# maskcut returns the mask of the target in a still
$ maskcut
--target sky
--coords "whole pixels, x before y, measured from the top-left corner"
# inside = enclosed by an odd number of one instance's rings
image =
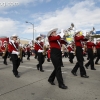
[[[77,30],[81,30],[84,32],[91,31],[94,26],[97,32],[98,31],[100,30],[100,0],[4,0],[0,0],[0,36],[6,36],[10,37],[11,35],[16,34],[20,37],[18,38],[28,39],[30,40],[34,38],[34,39],[40,34],[47,34],[50,30],[54,28],[58,28],[58,32],[60,32],[62,28],[63,29],[68,29],[71,25],[71,23],[74,23],[76,31]],[[33,25],[34,27],[34,35],[33,32]],[[26,21],[30,22],[30,23],[26,23]],[[31,22],[33,24],[30,24]]]

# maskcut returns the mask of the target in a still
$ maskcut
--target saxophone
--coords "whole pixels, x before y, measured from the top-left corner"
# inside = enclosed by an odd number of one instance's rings
[[[21,60],[22,56],[22,52],[23,50],[21,46],[19,44],[18,48],[18,52],[19,52],[18,58],[20,58]]]
[[[43,51],[44,49],[43,55],[46,55],[46,48],[47,50],[46,46],[43,46]]]
[[[18,50],[19,54],[18,57],[20,60],[22,57],[22,52],[20,44],[21,46],[20,41],[20,39],[17,40],[18,46]]]

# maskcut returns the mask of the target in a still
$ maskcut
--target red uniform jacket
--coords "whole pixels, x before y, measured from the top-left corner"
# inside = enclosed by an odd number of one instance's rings
[[[100,42],[96,43],[96,47],[95,45],[96,49],[100,48]]]
[[[35,45],[35,50],[39,51],[37,50],[40,50],[38,49],[43,50],[43,42],[38,43],[40,42],[36,42]]]
[[[5,46],[2,46],[1,49],[3,51],[5,51]]]
[[[70,53],[72,52],[70,51],[74,51],[73,48],[74,47],[69,46],[67,48]]]
[[[27,47],[26,50],[28,52],[30,52],[31,49],[29,48],[31,47]]]
[[[76,47],[77,46],[78,46],[82,47],[82,43],[80,42],[84,41],[88,41],[87,40],[86,38],[85,40],[83,34],[82,36],[78,36],[80,37],[76,36],[74,38]]]
[[[65,44],[67,43],[63,40],[60,39],[62,38],[58,35],[56,36],[49,36],[48,38],[51,50],[53,48],[61,49],[61,44]]]
[[[9,42],[8,49],[9,52],[12,53],[12,51],[18,51],[18,43]]]
[[[94,45],[95,46],[96,45],[92,42],[90,41],[87,42],[87,47],[88,49],[92,49]]]

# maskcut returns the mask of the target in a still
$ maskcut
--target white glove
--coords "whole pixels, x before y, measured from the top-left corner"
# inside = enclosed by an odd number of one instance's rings
[[[61,29],[61,33],[57,34],[60,35],[61,38],[63,38],[64,34],[63,29]]]
[[[44,50],[40,50],[39,48],[38,52],[44,52]]]
[[[12,54],[16,54],[19,55],[19,52],[13,50],[12,53]]]
[[[71,53],[74,53],[74,51],[71,51]]]
[[[42,39],[41,42],[44,42],[44,39]]]

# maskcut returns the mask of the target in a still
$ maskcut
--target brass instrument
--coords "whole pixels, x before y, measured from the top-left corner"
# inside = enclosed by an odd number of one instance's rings
[[[46,45],[44,45],[43,48],[44,52],[43,50],[43,55],[46,55],[46,48],[47,50]]]
[[[95,33],[95,28],[93,27],[94,28],[90,31],[86,33],[86,37],[88,40],[91,36],[92,39],[93,33]]]
[[[43,54],[45,57],[46,53],[47,48],[45,44],[45,38],[43,36],[44,41],[43,42],[43,51],[44,49]]]
[[[22,50],[20,42],[20,39],[17,40],[18,44],[18,51],[19,53],[18,58],[20,58],[21,60],[22,56]]]
[[[3,51],[2,58],[5,56],[8,50],[8,44],[5,45],[5,50]]]
[[[74,25],[72,22],[70,28],[67,29],[63,31],[64,33],[63,39],[66,41],[66,37],[70,36],[69,32],[71,32],[71,30],[75,30]]]

